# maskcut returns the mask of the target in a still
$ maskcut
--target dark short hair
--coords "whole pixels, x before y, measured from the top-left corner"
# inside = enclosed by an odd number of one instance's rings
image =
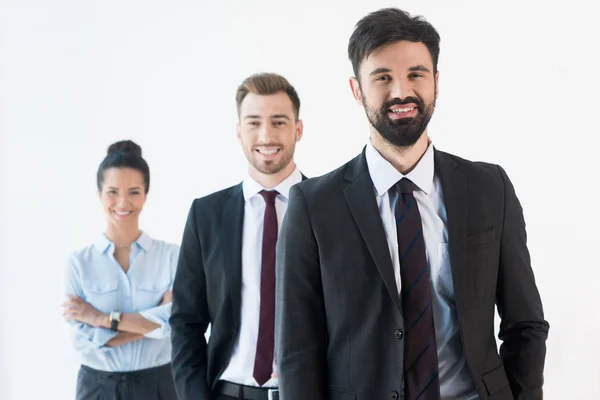
[[[149,167],[147,163],[142,157],[142,152],[141,147],[131,140],[124,140],[111,144],[107,151],[107,155],[101,163],[97,172],[97,183],[98,191],[101,191],[104,179],[104,173],[107,169],[114,168],[131,168],[139,171],[143,176],[145,187],[145,193],[148,194],[150,183],[150,178]]]
[[[275,94],[279,92],[283,92],[287,94],[292,103],[295,117],[298,121],[300,108],[300,99],[294,87],[289,83],[287,79],[280,75],[273,73],[257,73],[245,79],[238,88],[236,94],[236,100],[238,115],[240,115],[241,105],[248,93],[254,93],[260,95],[268,95]]]
[[[359,80],[359,69],[362,61],[377,49],[385,45],[404,40],[414,42],[422,42],[428,49],[432,57],[434,72],[436,74],[440,48],[439,43],[441,38],[435,28],[421,16],[412,16],[408,13],[397,8],[384,8],[369,14],[361,19],[356,25],[348,43],[348,56],[352,64],[355,77]]]

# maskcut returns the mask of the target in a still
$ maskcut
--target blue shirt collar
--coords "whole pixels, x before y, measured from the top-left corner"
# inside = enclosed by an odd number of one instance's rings
[[[94,244],[94,248],[101,253],[106,253],[110,248],[114,248],[114,243],[108,239],[108,237],[103,233]],[[135,240],[135,245],[147,252],[151,249],[153,241],[143,230],[140,236]]]

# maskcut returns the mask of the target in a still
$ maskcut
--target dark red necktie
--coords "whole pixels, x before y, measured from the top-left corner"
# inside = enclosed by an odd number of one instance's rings
[[[437,348],[435,333],[430,278],[430,269],[426,256],[421,217],[413,192],[416,187],[409,179],[403,178],[395,186],[399,196],[396,205],[395,213],[397,226],[400,263],[402,308],[405,326],[404,361],[404,391],[406,400],[440,400]]]
[[[271,377],[274,353],[274,329],[275,307],[275,259],[276,243],[278,235],[278,227],[277,216],[275,206],[275,199],[278,194],[278,191],[266,191],[264,190],[260,192],[266,203],[264,218],[264,225],[262,245],[261,279],[260,294],[260,311],[258,336],[253,376],[260,386],[264,385]]]

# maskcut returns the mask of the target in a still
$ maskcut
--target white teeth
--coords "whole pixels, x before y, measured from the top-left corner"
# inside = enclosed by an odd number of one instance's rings
[[[390,110],[394,113],[403,113],[408,112],[414,110],[414,107],[410,107],[412,108],[404,108],[396,109],[392,109]]]
[[[258,149],[259,152],[266,155],[270,155],[274,154],[279,150],[277,149]]]
[[[128,215],[131,214],[131,211],[124,212],[116,211],[115,212],[116,214],[122,216]]]

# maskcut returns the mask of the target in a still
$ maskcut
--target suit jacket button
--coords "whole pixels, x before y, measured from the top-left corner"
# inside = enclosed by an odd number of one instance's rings
[[[399,340],[403,338],[403,334],[402,330],[398,329],[396,329],[395,332],[395,337]]]
[[[398,400],[399,396],[397,391],[393,390],[389,392],[389,399],[392,400]]]

